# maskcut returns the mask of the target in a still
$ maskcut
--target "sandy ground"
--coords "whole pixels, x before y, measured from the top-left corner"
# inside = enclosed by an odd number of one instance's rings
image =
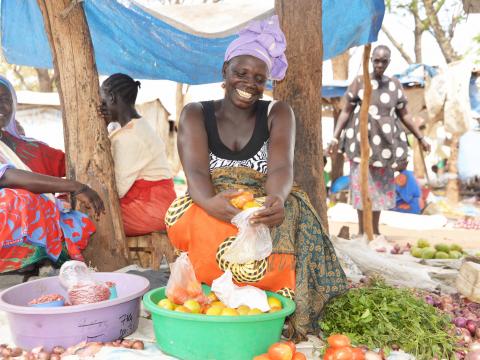
[[[465,249],[476,250],[480,250],[480,231],[476,230],[456,229],[438,229],[423,231],[419,231],[407,229],[395,228],[390,226],[380,225],[380,232],[387,237],[387,239],[395,242],[401,245],[409,242],[412,244],[416,242],[420,237],[429,240],[432,244],[443,243],[456,243],[460,245]],[[350,235],[358,233],[358,224],[354,223],[349,223],[329,221],[329,229],[331,234],[337,235],[342,227],[343,226],[348,226],[350,230]]]

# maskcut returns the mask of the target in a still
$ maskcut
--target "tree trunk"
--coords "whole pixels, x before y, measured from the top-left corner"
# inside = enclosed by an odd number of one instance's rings
[[[344,54],[339,55],[332,59],[333,77],[334,80],[348,80],[349,61],[350,57],[349,51],[348,50],[343,53]]]
[[[53,92],[53,77],[50,77],[48,70],[49,69],[45,69],[35,68],[37,75],[39,83],[39,91],[42,92]]]
[[[418,16],[414,16],[415,20],[414,39],[414,45],[415,61],[418,65],[423,63],[422,52],[422,37],[424,29],[423,30],[423,25]]]
[[[296,182],[307,192],[313,205],[321,217],[322,224],[328,232],[328,223],[326,209],[326,192],[323,173],[323,154],[321,120],[321,98],[323,49],[322,38],[322,0],[275,0],[275,9],[280,19],[281,26],[286,36],[288,46],[286,51],[289,67],[286,78],[274,87],[274,98],[285,101],[292,106],[296,119],[295,177]]]
[[[42,13],[51,48],[55,71],[58,81],[57,85],[61,100],[68,167],[68,177],[76,179],[89,185],[99,193],[105,203],[106,213],[96,219],[97,231],[84,254],[88,262],[102,271],[112,271],[128,265],[128,255],[119,206],[118,197],[114,180],[113,162],[105,124],[98,114],[97,109],[100,104],[99,84],[90,35],[82,5],[71,6],[71,0],[37,0]]]
[[[450,41],[447,37],[446,33],[442,28],[439,22],[438,17],[433,4],[434,0],[423,0],[425,11],[434,35],[438,43],[447,63],[450,63],[459,59],[459,57],[456,53],[452,46]]]

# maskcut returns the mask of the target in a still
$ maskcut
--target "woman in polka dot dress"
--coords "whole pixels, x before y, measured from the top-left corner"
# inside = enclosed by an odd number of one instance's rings
[[[390,62],[391,51],[387,46],[380,45],[375,48],[372,54],[373,73],[371,75],[372,94],[369,109],[368,127],[370,148],[369,171],[369,192],[372,202],[374,235],[379,235],[379,220],[381,210],[387,210],[395,207],[395,194],[394,171],[404,169],[407,163],[408,147],[404,125],[420,142],[423,150],[429,151],[430,147],[413,121],[406,107],[407,100],[399,80],[383,75]],[[359,119],[360,107],[363,99],[364,85],[362,76],[358,76],[350,85],[345,96],[345,105],[338,119],[333,139],[329,146],[329,153],[332,154],[340,148],[350,160],[351,168],[351,200],[358,213],[360,235],[364,234],[360,185],[360,136]],[[344,131],[340,142],[341,131]]]

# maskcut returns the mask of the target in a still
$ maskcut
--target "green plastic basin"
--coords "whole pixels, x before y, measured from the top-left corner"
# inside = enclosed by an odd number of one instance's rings
[[[212,316],[184,313],[172,311],[161,308],[156,305],[161,299],[165,298],[165,287],[152,290],[144,295],[143,302],[146,308],[152,315],[154,330],[158,346],[165,353],[183,360],[251,360],[255,356],[266,352],[271,344],[279,341],[286,317],[295,311],[295,303],[291,300],[275,293],[267,292],[268,296],[274,296],[282,302],[283,309],[278,312],[246,316]],[[203,285],[205,294],[210,293],[210,287]]]

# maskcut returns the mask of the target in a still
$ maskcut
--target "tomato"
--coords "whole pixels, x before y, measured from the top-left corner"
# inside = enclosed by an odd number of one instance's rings
[[[257,208],[261,206],[254,200],[250,201],[249,201],[245,203],[242,209],[245,210],[252,208]]]
[[[252,359],[255,360],[271,360],[269,356],[267,355],[269,354],[263,354],[256,356]]]
[[[293,357],[292,360],[307,360],[306,356],[302,353],[300,352],[296,352]]]
[[[363,360],[365,359],[365,355],[364,351],[360,348],[353,348],[352,351],[353,355],[352,359],[355,360]]]
[[[325,353],[323,359],[324,360],[331,360],[333,359],[333,355],[335,351],[335,349],[333,348],[328,348]]]
[[[270,346],[269,350],[268,351],[268,356],[269,356],[271,360],[291,360],[293,356],[293,353],[289,345],[288,345],[284,343],[277,342]]]
[[[344,347],[335,348],[334,351],[333,355],[332,360],[353,360],[353,355],[352,348],[348,346],[344,346]]]
[[[233,206],[239,209],[242,209],[246,203],[247,203],[254,200],[254,198],[253,194],[247,191],[248,192],[244,192],[237,196],[231,199],[230,202]]]
[[[327,338],[327,341],[330,347],[334,348],[338,348],[342,347],[349,346],[351,345],[350,340],[347,336],[339,334],[335,334]]]
[[[292,354],[295,354],[296,352],[296,346],[294,342],[290,341],[283,342],[286,344],[291,348],[292,352]]]

